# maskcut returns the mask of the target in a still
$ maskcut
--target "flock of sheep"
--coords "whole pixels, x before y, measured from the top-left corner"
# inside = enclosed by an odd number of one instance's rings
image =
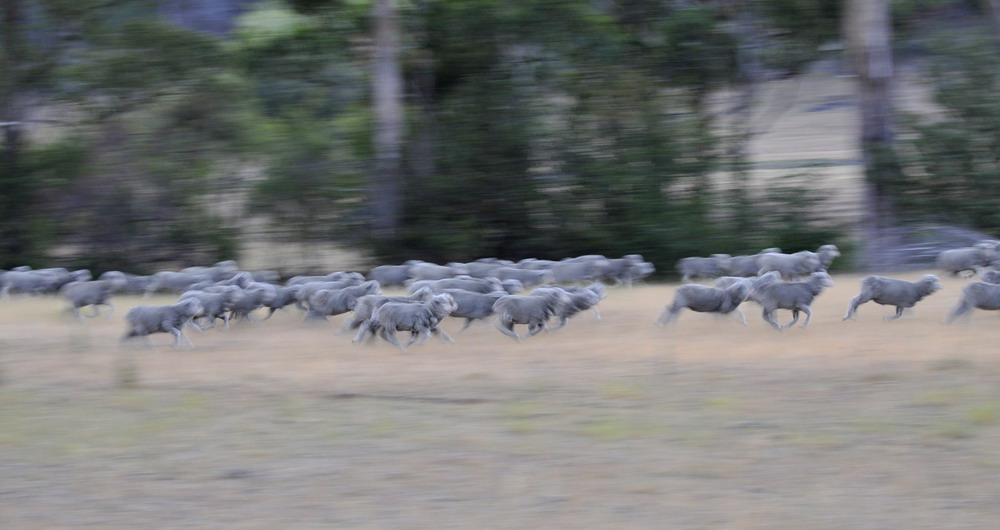
[[[303,311],[305,320],[324,321],[330,316],[352,313],[340,332],[356,331],[354,343],[379,337],[400,348],[426,341],[433,334],[454,342],[438,325],[448,316],[466,319],[462,331],[475,321],[496,315],[496,327],[503,333],[520,341],[515,325],[528,325],[528,336],[563,327],[572,316],[593,308],[608,295],[604,283],[629,285],[650,275],[655,269],[638,254],[615,259],[590,255],[556,261],[529,259],[516,263],[492,258],[442,265],[418,261],[376,267],[365,275],[355,272],[336,272],[321,276],[296,276],[281,284],[275,272],[241,272],[233,261],[141,276],[110,270],[94,281],[87,270],[46,269],[34,270],[25,267],[0,273],[0,297],[6,298],[12,293],[58,293],[69,300],[74,317],[81,318],[80,308],[92,306],[91,316],[99,316],[103,306],[110,321],[114,309],[109,300],[115,291],[149,295],[156,292],[178,293],[178,302],[164,306],[141,305],[133,308],[125,315],[126,329],[121,342],[138,338],[150,345],[148,335],[161,332],[174,335],[174,347],[193,347],[183,328],[210,329],[221,320],[226,327],[232,320],[250,320],[257,309],[268,308],[264,321],[278,310],[292,305]],[[407,287],[409,296],[384,296],[381,288],[393,286]],[[411,336],[405,346],[396,338],[396,332],[409,332]],[[554,328],[547,325],[551,319],[559,319]]]
[[[826,269],[840,253],[835,245],[822,245],[816,252],[804,251],[786,255],[776,248],[766,249],[755,255],[734,257],[724,254],[701,257],[684,258],[677,263],[683,281],[688,282],[694,278],[715,278],[715,286],[709,286],[687,283],[676,290],[674,299],[663,312],[657,322],[661,327],[671,323],[682,309],[719,314],[735,313],[744,325],[747,321],[739,307],[743,302],[752,301],[761,305],[763,319],[778,331],[794,326],[803,312],[806,316],[803,326],[807,326],[812,317],[811,304],[824,288],[834,284]],[[972,309],[1000,310],[1000,271],[992,269],[1000,268],[1000,241],[984,240],[971,247],[943,251],[938,257],[937,266],[953,276],[978,274],[981,279],[964,287],[960,301],[943,320],[947,324]],[[878,304],[896,307],[895,315],[886,317],[886,321],[898,319],[904,311],[941,288],[939,278],[931,273],[915,282],[873,275],[864,277],[861,282],[861,292],[851,299],[844,320],[853,319],[859,305],[872,301]],[[777,308],[792,311],[792,321],[782,326],[774,319]]]
[[[599,319],[597,304],[607,296],[606,283],[629,286],[653,273],[653,265],[636,254],[612,260],[596,254],[555,261],[528,259],[516,263],[493,258],[441,265],[419,261],[374,267],[365,275],[355,272],[336,272],[321,276],[296,276],[281,284],[276,272],[241,272],[233,261],[141,276],[110,270],[94,280],[87,270],[19,268],[0,272],[0,299],[15,293],[58,293],[70,301],[72,314],[81,319],[80,308],[91,306],[96,317],[103,306],[110,321],[114,309],[109,300],[114,292],[142,293],[168,292],[179,294],[177,303],[161,306],[139,305],[126,312],[123,342],[139,337],[149,345],[148,335],[160,332],[173,334],[175,347],[194,347],[183,331],[186,326],[204,330],[214,327],[218,321],[250,320],[257,309],[268,308],[264,321],[280,309],[293,305],[302,311],[306,320],[324,321],[330,316],[352,313],[339,332],[355,332],[355,344],[380,338],[400,348],[427,341],[432,334],[454,342],[438,325],[448,316],[465,319],[462,332],[474,321],[494,317],[498,331],[520,341],[515,325],[527,325],[527,336],[562,328],[573,315],[592,308]],[[753,301],[761,306],[763,319],[776,330],[791,328],[805,313],[804,327],[812,320],[811,303],[832,281],[827,269],[840,252],[835,245],[822,245],[816,252],[804,251],[786,255],[774,247],[749,256],[716,255],[681,259],[676,265],[684,281],[656,322],[663,327],[674,321],[682,309],[705,313],[734,314],[746,325],[740,304]],[[952,275],[979,274],[982,279],[965,286],[960,302],[944,319],[945,324],[975,308],[1000,311],[1000,270],[1000,241],[988,240],[971,247],[941,252],[937,266]],[[942,287],[937,276],[930,274],[915,282],[879,276],[866,276],[861,282],[861,292],[851,300],[844,320],[853,318],[859,305],[870,301],[897,307],[893,319]],[[792,311],[792,322],[782,325],[774,318],[778,309]],[[385,296],[382,287],[406,287],[409,295]],[[714,286],[689,283],[696,278],[714,278]],[[410,332],[410,339],[404,346],[397,338],[396,332]],[[558,324],[550,328],[551,319],[558,319]]]

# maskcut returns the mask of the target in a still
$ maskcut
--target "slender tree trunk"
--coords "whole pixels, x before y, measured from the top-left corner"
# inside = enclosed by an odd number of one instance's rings
[[[20,0],[0,0],[0,84],[0,264],[24,259],[29,247],[23,221],[28,209],[29,184],[26,180],[22,165],[23,133],[24,108],[20,101],[19,84],[24,61],[22,53],[25,44],[22,38],[22,5]]]
[[[848,65],[858,77],[858,91],[861,128],[861,147],[865,177],[864,190],[865,200],[864,233],[866,237],[860,263],[867,269],[884,270],[891,265],[884,261],[885,249],[895,245],[891,229],[895,220],[894,208],[890,188],[900,171],[894,148],[893,114],[891,102],[891,85],[894,73],[891,43],[890,7],[888,0],[846,0],[844,33],[847,44]]]
[[[391,243],[398,235],[401,214],[402,170],[401,156],[403,121],[403,82],[399,58],[399,48],[400,36],[399,23],[393,0],[374,0],[374,62],[373,89],[376,121],[374,135],[375,165],[371,188],[371,204],[373,215],[373,236],[379,244]]]

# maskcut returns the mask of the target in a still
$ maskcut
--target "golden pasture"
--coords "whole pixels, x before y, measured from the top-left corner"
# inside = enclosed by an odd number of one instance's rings
[[[969,280],[942,278],[944,287],[897,322],[882,322],[893,309],[870,303],[860,306],[856,321],[840,321],[861,276],[835,275],[836,285],[818,296],[812,325],[777,333],[764,323],[755,304],[743,305],[750,324],[685,311],[668,329],[653,325],[677,285],[611,288],[597,321],[590,312],[576,316],[565,329],[514,342],[483,321],[458,335],[459,320],[444,323],[457,344],[430,341],[402,352],[388,345],[356,346],[336,332],[345,316],[324,325],[305,325],[291,309],[266,322],[189,334],[196,350],[174,351],[168,334],[151,335],[155,348],[118,348],[126,308],[147,300],[118,296],[115,318],[73,321],[59,298],[15,298],[0,303],[0,528],[277,528],[889,528],[994,528],[1000,517],[1000,315],[974,310],[969,320],[944,327],[940,322]],[[124,369],[133,369],[134,385],[118,384]]]

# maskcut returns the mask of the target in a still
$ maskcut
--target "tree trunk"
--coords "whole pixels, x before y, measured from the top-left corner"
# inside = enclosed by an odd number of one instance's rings
[[[30,188],[25,176],[21,158],[23,146],[22,121],[24,117],[24,111],[19,92],[21,73],[24,69],[22,52],[24,48],[21,4],[20,0],[0,0],[0,47],[0,127],[0,265],[24,264],[23,260],[29,248],[24,219],[28,212]]]
[[[861,147],[865,179],[864,187],[865,203],[864,230],[865,240],[862,248],[861,265],[870,270],[885,270],[890,264],[884,261],[885,249],[895,246],[891,229],[894,223],[894,210],[890,187],[900,171],[894,148],[893,115],[891,101],[891,84],[894,73],[891,43],[890,5],[887,0],[847,0],[844,31],[847,46],[848,66],[858,77],[859,110],[861,125]]]
[[[373,89],[376,121],[374,135],[375,165],[371,188],[371,204],[373,216],[373,236],[378,244],[390,243],[398,237],[401,207],[402,175],[401,153],[403,120],[403,83],[399,57],[399,23],[393,0],[374,0],[374,62]]]

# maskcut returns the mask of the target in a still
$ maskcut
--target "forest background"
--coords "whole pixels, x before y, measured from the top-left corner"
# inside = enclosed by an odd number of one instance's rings
[[[272,266],[289,275],[332,265],[313,253],[332,246],[353,251],[368,265],[415,259],[444,262],[492,256],[510,259],[641,253],[667,275],[680,257],[720,252],[751,253],[774,245],[790,252],[834,242],[849,252],[845,265],[872,263],[863,244],[873,192],[890,208],[878,213],[887,228],[954,225],[1000,235],[1000,67],[995,4],[992,0],[587,0],[218,0],[0,0],[0,267],[57,265],[139,273],[245,257],[254,245],[296,244],[304,254]],[[761,86],[803,75],[820,60],[866,80],[852,65],[850,35],[872,21],[847,15],[858,4],[883,5],[893,64],[915,69],[930,96],[925,112],[894,114],[885,143],[866,149],[860,128],[858,170],[867,186],[848,216],[831,214],[820,160],[760,183],[747,147],[761,130]],[[862,99],[830,103],[866,111]]]

